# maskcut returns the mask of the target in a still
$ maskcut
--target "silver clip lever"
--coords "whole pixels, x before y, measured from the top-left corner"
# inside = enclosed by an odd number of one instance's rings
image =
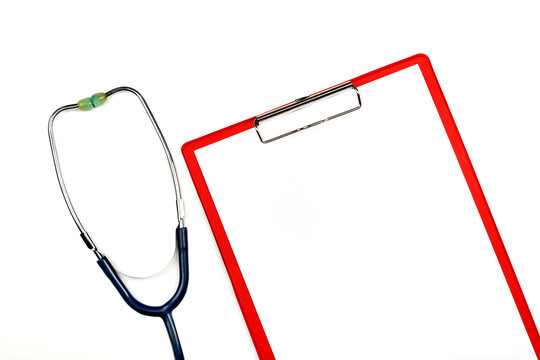
[[[288,104],[258,116],[254,119],[254,126],[261,142],[265,144],[282,138],[297,132],[301,131],[357,110],[361,108],[361,99],[357,88],[350,82],[346,82],[323,91],[308,96],[302,97]],[[285,121],[281,121],[271,126],[271,120],[285,117],[289,118]],[[271,130],[265,131],[270,134],[263,135],[262,127],[263,123]],[[306,118],[311,119],[315,118],[319,120],[310,122],[306,125],[299,126],[297,125],[306,123]],[[283,131],[283,127],[289,127],[296,126],[293,130]]]

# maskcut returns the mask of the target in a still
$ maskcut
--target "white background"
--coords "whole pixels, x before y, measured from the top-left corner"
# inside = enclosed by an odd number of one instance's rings
[[[0,194],[2,257],[0,264],[0,359],[171,359],[168,340],[160,320],[141,317],[128,308],[105,278],[80,239],[63,202],[54,173],[46,132],[47,119],[57,107],[120,85],[134,86],[144,94],[165,134],[176,160],[185,196],[190,237],[191,282],[187,297],[174,314],[187,359],[248,359],[256,357],[199,202],[179,151],[183,142],[264,111],[288,101],[419,52],[426,53],[432,61],[504,239],[512,240],[508,250],[536,319],[540,318],[540,267],[539,262],[540,174],[538,167],[540,120],[539,98],[540,64],[538,4],[534,2],[418,2],[341,2],[165,2],[31,2],[3,2],[0,8],[0,92],[3,113],[0,140],[2,167]],[[107,210],[107,206],[97,203],[90,206]],[[145,209],[145,201],[132,203]]]

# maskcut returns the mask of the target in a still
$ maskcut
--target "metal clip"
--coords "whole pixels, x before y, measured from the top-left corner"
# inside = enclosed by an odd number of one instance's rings
[[[315,94],[299,98],[288,104],[258,116],[254,119],[254,127],[261,142],[265,144],[282,138],[292,134],[309,128],[357,110],[361,108],[361,99],[357,88],[350,82],[346,82]],[[266,139],[261,133],[260,124],[264,121],[283,115],[297,111],[309,105],[316,105],[313,103],[333,97],[337,97],[339,95],[343,95],[352,107],[347,104],[346,109],[336,113],[336,108],[328,116],[321,112],[322,118],[316,121],[287,132],[272,136]],[[354,96],[344,94],[349,92],[354,91]],[[344,106],[338,102],[332,105]]]

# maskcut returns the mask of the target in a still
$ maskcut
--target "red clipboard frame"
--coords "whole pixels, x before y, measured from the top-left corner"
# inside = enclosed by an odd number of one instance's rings
[[[536,355],[540,359],[540,336],[526,300],[483,192],[469,157],[430,61],[426,55],[418,54],[349,80],[356,87],[363,85],[415,65],[419,66],[445,130],[491,242],[493,248]],[[265,360],[274,360],[275,358],[232,248],[195,154],[197,150],[250,129],[254,128],[255,116],[240,122],[190,141],[182,145],[182,153],[205,212],[229,276],[233,289],[259,358]]]

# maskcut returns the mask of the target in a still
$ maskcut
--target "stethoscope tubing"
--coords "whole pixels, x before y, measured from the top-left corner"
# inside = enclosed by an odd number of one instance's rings
[[[160,306],[150,306],[142,303],[134,297],[121,279],[108,259],[105,255],[97,261],[98,264],[127,304],[135,311],[143,315],[155,317],[159,317],[164,321],[171,343],[176,360],[180,360],[184,358],[181,346],[174,321],[172,316],[172,312],[180,303],[184,297],[187,290],[189,276],[188,255],[188,248],[187,227],[178,227],[176,230],[176,235],[179,263],[179,279],[177,288],[174,294],[167,302]]]

